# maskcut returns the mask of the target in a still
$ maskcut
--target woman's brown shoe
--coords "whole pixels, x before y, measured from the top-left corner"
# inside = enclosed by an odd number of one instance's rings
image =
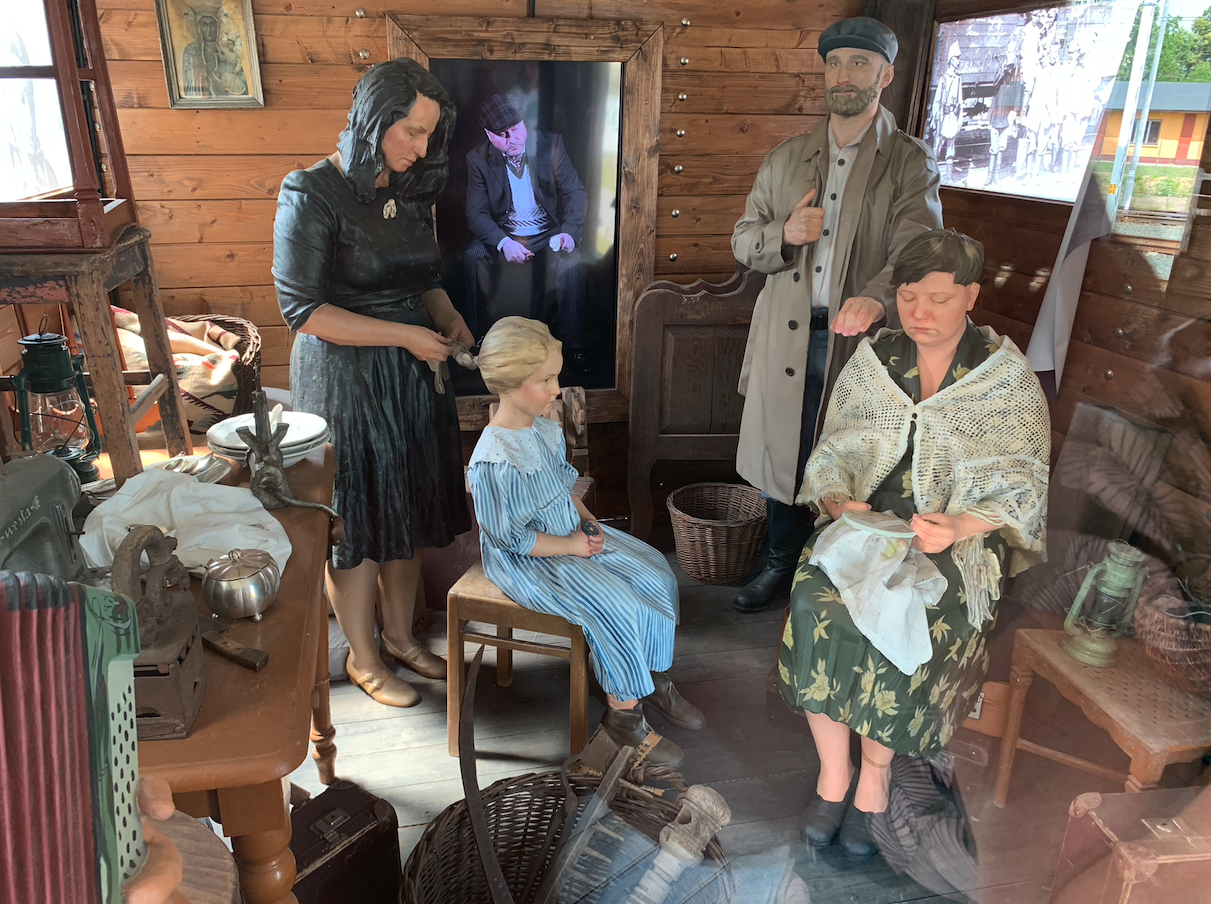
[[[447,661],[419,645],[414,646],[408,651],[402,651],[383,634],[380,636],[382,651],[416,673],[427,678],[441,680],[447,678]]]
[[[400,707],[411,707],[420,702],[420,694],[410,685],[398,677],[389,669],[384,667],[359,676],[346,664],[346,672],[350,679],[364,690],[375,701],[385,705]]]

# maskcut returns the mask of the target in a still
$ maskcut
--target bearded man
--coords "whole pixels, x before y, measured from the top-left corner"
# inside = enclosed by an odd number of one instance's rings
[[[938,167],[929,147],[898,129],[893,116],[879,105],[880,93],[891,83],[898,42],[892,30],[874,19],[859,17],[836,22],[821,34],[817,48],[824,62],[825,98],[830,115],[809,133],[785,141],[766,156],[731,240],[738,261],[769,276],[754,309],[738,391],[745,397],[736,471],[767,496],[769,550],[764,571],[739,592],[733,607],[742,612],[759,612],[786,591],[814,519],[810,510],[794,505],[806,461],[818,433],[832,384],[864,334],[885,319],[895,320],[895,296],[890,277],[898,252],[916,234],[942,226]]]

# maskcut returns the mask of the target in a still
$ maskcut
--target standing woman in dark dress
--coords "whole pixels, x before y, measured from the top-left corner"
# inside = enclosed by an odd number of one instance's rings
[[[414,60],[400,59],[373,65],[356,85],[347,128],[340,134],[337,152],[308,169],[290,173],[281,185],[275,229],[273,275],[282,316],[297,335],[291,358],[292,403],[296,409],[322,415],[329,423],[337,458],[333,505],[346,521],[346,543],[333,549],[327,572],[327,594],[351,648],[346,673],[376,701],[393,706],[414,706],[420,695],[385,665],[374,643],[376,597],[381,600],[383,653],[426,677],[445,678],[445,662],[415,642],[412,622],[423,548],[444,546],[471,526],[466,506],[458,421],[453,393],[437,393],[430,362],[444,362],[455,339],[472,345],[472,336],[438,282],[440,258],[429,209],[448,177],[447,145],[455,120],[455,106],[438,81]]]

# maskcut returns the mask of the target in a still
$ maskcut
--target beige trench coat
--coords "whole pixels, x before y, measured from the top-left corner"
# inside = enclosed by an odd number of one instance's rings
[[[737,472],[774,499],[791,505],[798,477],[796,471],[801,439],[815,244],[792,249],[789,261],[782,256],[782,227],[797,203],[813,188],[823,192],[829,164],[827,118],[811,132],[788,140],[769,153],[760,169],[732,238],[733,255],[743,264],[769,276],[754,308],[738,390],[745,398],[737,457]],[[892,115],[882,107],[862,142],[842,199],[835,249],[843,258],[834,264],[830,300],[830,319],[836,316],[845,298],[869,296],[886,306],[889,324],[897,325],[891,273],[897,253],[915,234],[942,226],[938,168],[929,147],[899,130]],[[845,338],[830,333],[825,390],[815,428],[817,432],[837,375],[862,337]]]

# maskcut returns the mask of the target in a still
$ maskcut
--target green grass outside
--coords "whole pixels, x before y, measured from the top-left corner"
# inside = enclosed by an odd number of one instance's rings
[[[1187,210],[1194,187],[1194,180],[1197,169],[1196,165],[1182,166],[1174,165],[1141,164],[1137,168],[1131,209],[1153,211],[1182,212]],[[1097,161],[1094,165],[1097,173],[1108,178],[1113,169],[1113,161]]]

